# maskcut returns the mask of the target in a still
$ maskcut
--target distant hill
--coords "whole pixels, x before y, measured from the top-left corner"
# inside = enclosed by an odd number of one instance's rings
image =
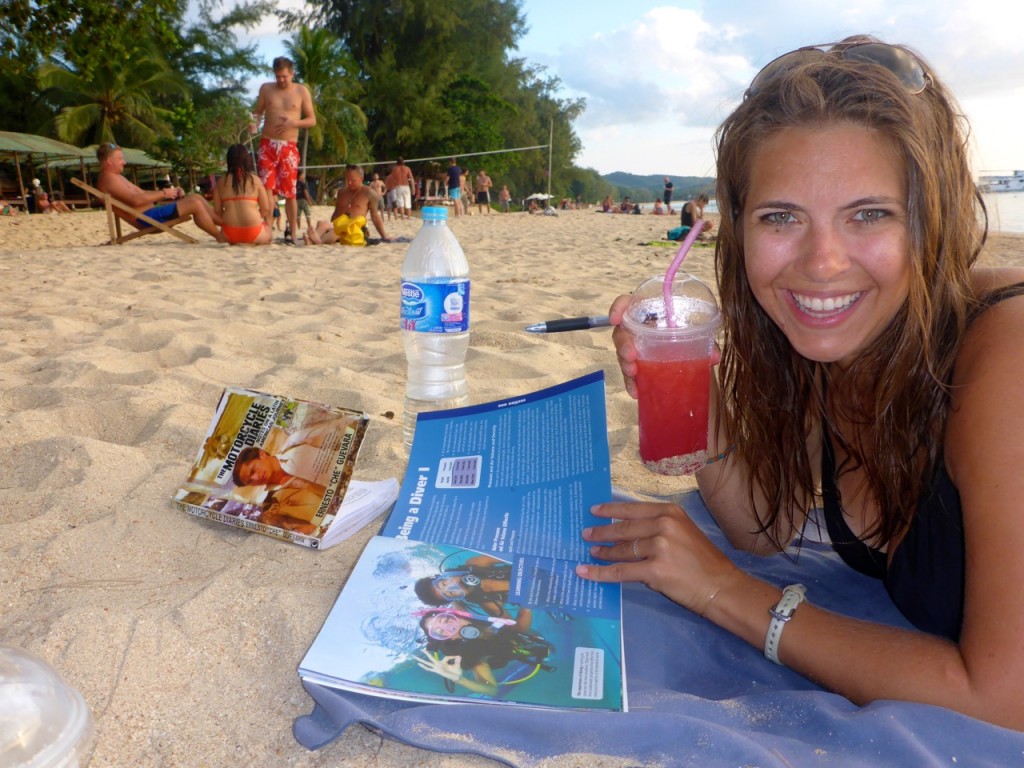
[[[651,201],[662,196],[665,176],[669,176],[674,184],[673,201],[689,200],[701,191],[714,198],[716,178],[711,177],[675,176],[669,174],[639,175],[622,172],[614,172],[601,177],[615,186],[619,192],[618,199],[628,195],[632,200],[643,202]]]

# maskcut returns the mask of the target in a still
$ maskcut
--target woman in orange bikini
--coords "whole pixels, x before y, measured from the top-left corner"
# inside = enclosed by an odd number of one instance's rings
[[[273,212],[273,204],[267,191],[254,171],[252,158],[247,148],[241,144],[234,144],[227,150],[227,173],[218,180],[214,189],[213,208],[223,218],[222,233],[230,244],[266,244],[272,241],[270,223]]]

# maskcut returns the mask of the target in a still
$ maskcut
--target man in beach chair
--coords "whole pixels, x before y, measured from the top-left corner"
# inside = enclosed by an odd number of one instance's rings
[[[219,241],[223,241],[220,218],[206,200],[199,194],[185,195],[183,189],[171,187],[157,190],[143,190],[122,176],[125,162],[122,150],[115,144],[109,142],[100,145],[95,152],[101,166],[96,190],[77,180],[72,180],[76,185],[103,199],[111,222],[111,244],[119,244],[146,234],[166,232],[189,242],[196,242],[193,238],[172,228],[179,224],[191,219],[203,230]],[[130,223],[137,231],[121,236],[120,220]]]

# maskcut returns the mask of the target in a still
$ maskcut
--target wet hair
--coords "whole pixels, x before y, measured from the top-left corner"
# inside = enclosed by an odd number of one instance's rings
[[[235,194],[243,193],[251,185],[255,187],[252,177],[254,167],[251,154],[246,146],[241,144],[233,144],[227,151],[226,163],[227,167],[227,177]]]
[[[290,70],[294,72],[294,62],[289,58],[281,56],[274,59],[272,63],[273,72],[277,72],[285,70]]]
[[[901,535],[910,524],[919,499],[940,465],[953,366],[975,300],[969,273],[985,240],[988,217],[969,168],[966,122],[955,102],[921,57],[909,49],[929,76],[924,91],[912,95],[888,69],[829,53],[782,70],[746,98],[716,131],[717,200],[721,216],[716,248],[716,271],[723,311],[722,402],[720,414],[741,458],[750,468],[749,497],[762,531],[780,548],[787,543],[779,539],[815,502],[817,489],[806,442],[819,423],[848,457],[836,470],[840,474],[862,468],[869,497],[879,507],[879,521],[864,537],[882,545]],[[768,139],[787,128],[824,128],[837,125],[862,126],[876,131],[890,146],[904,178],[911,273],[908,298],[886,328],[847,368],[801,358],[755,298],[746,274],[743,229],[754,155]],[[838,422],[854,426],[843,436],[833,425]],[[858,36],[843,43],[873,40]]]

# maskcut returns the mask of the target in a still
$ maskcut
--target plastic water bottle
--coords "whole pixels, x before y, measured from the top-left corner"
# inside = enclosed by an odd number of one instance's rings
[[[408,367],[403,432],[405,445],[411,446],[418,412],[459,407],[468,404],[468,391],[464,364],[469,341],[470,280],[468,262],[462,249],[447,223],[447,209],[443,207],[424,207],[422,211],[422,226],[406,253],[401,270],[401,329]]]

